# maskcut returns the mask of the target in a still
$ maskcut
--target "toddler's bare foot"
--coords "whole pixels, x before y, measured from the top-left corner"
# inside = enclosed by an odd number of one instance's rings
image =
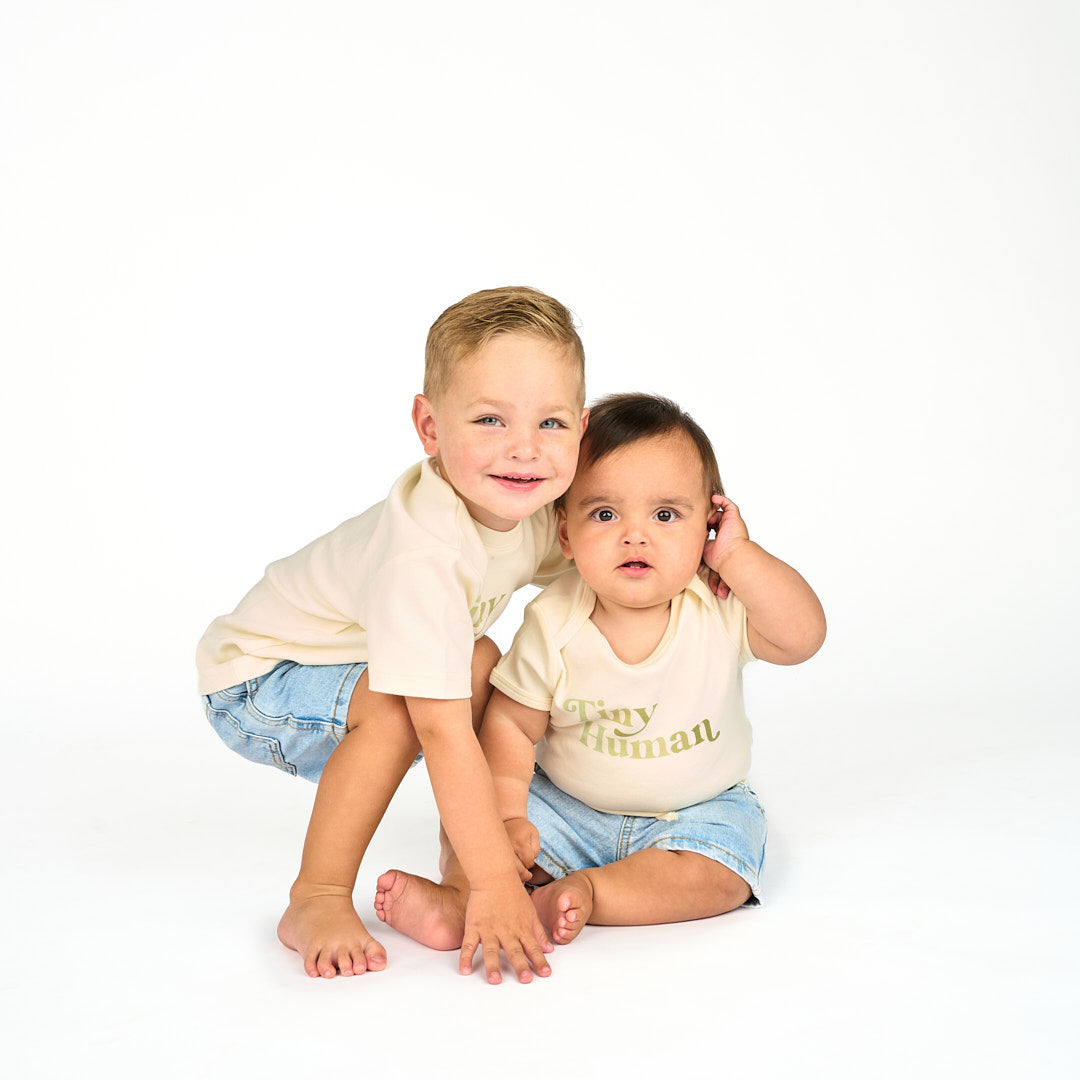
[[[313,977],[332,978],[339,973],[344,976],[382,970],[386,965],[386,953],[381,944],[371,936],[357,914],[350,897],[338,895],[318,895],[292,901],[281,918],[278,928],[279,941],[301,954],[306,973]]]
[[[421,876],[408,874],[399,870],[390,870],[379,877],[374,905],[378,918],[398,931],[431,948],[446,951],[460,948],[463,940],[467,899],[455,888],[437,884]]]
[[[532,890],[531,897],[541,922],[547,931],[552,942],[559,945],[568,944],[573,941],[587,923],[593,909],[594,897],[592,882],[586,874],[578,871]]]

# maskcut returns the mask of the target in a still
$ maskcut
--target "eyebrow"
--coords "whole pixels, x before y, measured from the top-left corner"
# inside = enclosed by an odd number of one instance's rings
[[[477,409],[490,409],[494,411],[507,411],[515,407],[513,403],[490,399],[479,399],[470,403],[466,408]],[[547,414],[564,413],[572,415],[575,411],[573,405],[564,403],[560,404],[549,404],[537,406],[537,411]]]
[[[693,498],[689,499],[679,496],[668,496],[666,497],[655,497],[644,500],[658,506],[663,506],[681,510],[688,510],[693,509]],[[589,497],[575,500],[577,506],[584,510],[591,509],[601,505],[618,503],[620,497],[602,493],[600,493]]]

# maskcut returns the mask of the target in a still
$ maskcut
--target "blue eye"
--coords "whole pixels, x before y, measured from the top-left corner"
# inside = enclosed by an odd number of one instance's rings
[[[550,418],[541,422],[540,427],[543,429],[556,429],[565,427],[566,425],[554,418]]]
[[[501,422],[495,416],[485,416],[477,419],[476,423],[480,425],[489,426],[497,425]]]

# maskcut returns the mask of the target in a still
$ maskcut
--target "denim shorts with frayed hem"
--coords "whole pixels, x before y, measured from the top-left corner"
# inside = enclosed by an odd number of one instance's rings
[[[541,851],[535,863],[558,880],[574,870],[607,865],[647,848],[696,852],[722,864],[747,882],[753,892],[747,904],[760,904],[759,878],[764,861],[767,827],[764,812],[755,794],[743,780],[711,800],[660,816],[627,816],[597,811],[556,787],[538,766],[531,782],[528,803],[528,818],[539,831]]]
[[[208,721],[226,744],[247,759],[317,782],[330,755],[347,733],[347,713],[352,694],[367,665],[362,662],[339,665],[304,665],[285,660],[267,673],[228,689],[202,696]]]

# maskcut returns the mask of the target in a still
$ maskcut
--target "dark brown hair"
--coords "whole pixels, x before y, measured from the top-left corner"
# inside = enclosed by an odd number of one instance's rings
[[[578,468],[595,463],[621,448],[641,440],[681,433],[691,442],[699,457],[709,494],[724,492],[714,451],[710,440],[698,423],[672,400],[661,396],[641,393],[624,393],[604,396],[590,408],[587,428],[581,443]]]

